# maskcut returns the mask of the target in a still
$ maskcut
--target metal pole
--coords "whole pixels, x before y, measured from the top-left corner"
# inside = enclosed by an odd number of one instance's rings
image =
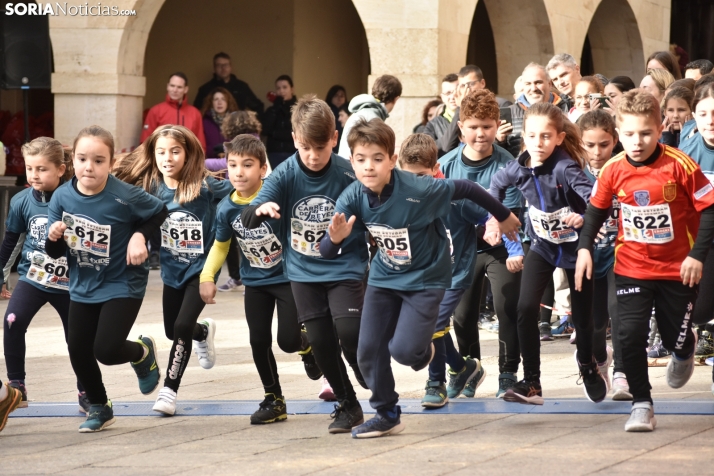
[[[29,121],[29,88],[23,88],[23,92],[24,122],[24,143],[30,142]]]

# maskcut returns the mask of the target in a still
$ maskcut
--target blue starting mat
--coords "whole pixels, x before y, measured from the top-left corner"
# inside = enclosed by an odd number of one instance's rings
[[[472,414],[630,414],[631,402],[625,401],[618,402],[609,400],[596,404],[583,399],[546,399],[544,405],[526,405],[493,399],[457,399],[438,409],[424,409],[418,400],[400,400],[403,414],[467,415]],[[256,410],[259,401],[211,400],[177,402],[176,416],[249,416]],[[660,400],[655,402],[655,414],[660,415],[714,415],[714,399],[708,400]],[[78,410],[77,403],[30,403],[29,407],[17,410],[9,416],[15,418],[46,417],[85,417]],[[295,400],[287,400],[287,413],[294,415],[326,415],[334,411],[334,402]],[[153,402],[125,402],[115,401],[113,405],[114,415],[125,417],[161,416],[152,410]],[[366,401],[361,404],[365,413],[375,413]]]

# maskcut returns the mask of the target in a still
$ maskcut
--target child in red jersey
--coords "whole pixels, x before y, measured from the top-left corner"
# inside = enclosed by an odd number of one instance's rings
[[[651,398],[645,349],[647,343],[648,325],[653,304],[663,345],[674,354],[667,368],[667,384],[673,388],[682,388],[693,374],[696,335],[691,331],[691,317],[704,262],[714,235],[714,188],[694,161],[679,150],[658,143],[662,130],[659,102],[652,96],[640,89],[626,92],[618,103],[616,116],[619,135],[624,151],[604,165],[593,190],[580,238],[575,276],[577,289],[581,284],[583,276],[592,277],[592,246],[598,231],[607,217],[615,194],[621,206],[619,228],[615,249],[615,273],[623,364],[633,398],[631,415],[625,426],[625,431],[652,431],[656,425]]]

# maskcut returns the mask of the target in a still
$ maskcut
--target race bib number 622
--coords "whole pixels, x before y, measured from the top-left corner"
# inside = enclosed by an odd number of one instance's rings
[[[64,212],[63,214],[62,221],[67,227],[64,233],[64,236],[68,246],[74,250],[87,252],[102,257],[109,257],[111,229],[111,225],[100,225],[81,217]]]

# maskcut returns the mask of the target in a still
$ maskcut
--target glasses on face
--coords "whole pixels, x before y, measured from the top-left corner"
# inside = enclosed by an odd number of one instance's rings
[[[470,89],[475,86],[478,82],[477,80],[473,80],[466,83],[463,83],[459,85],[459,89],[463,90],[466,89]]]
[[[454,90],[449,91],[445,92],[442,92],[441,95],[447,97],[453,96],[456,92],[455,88]]]

